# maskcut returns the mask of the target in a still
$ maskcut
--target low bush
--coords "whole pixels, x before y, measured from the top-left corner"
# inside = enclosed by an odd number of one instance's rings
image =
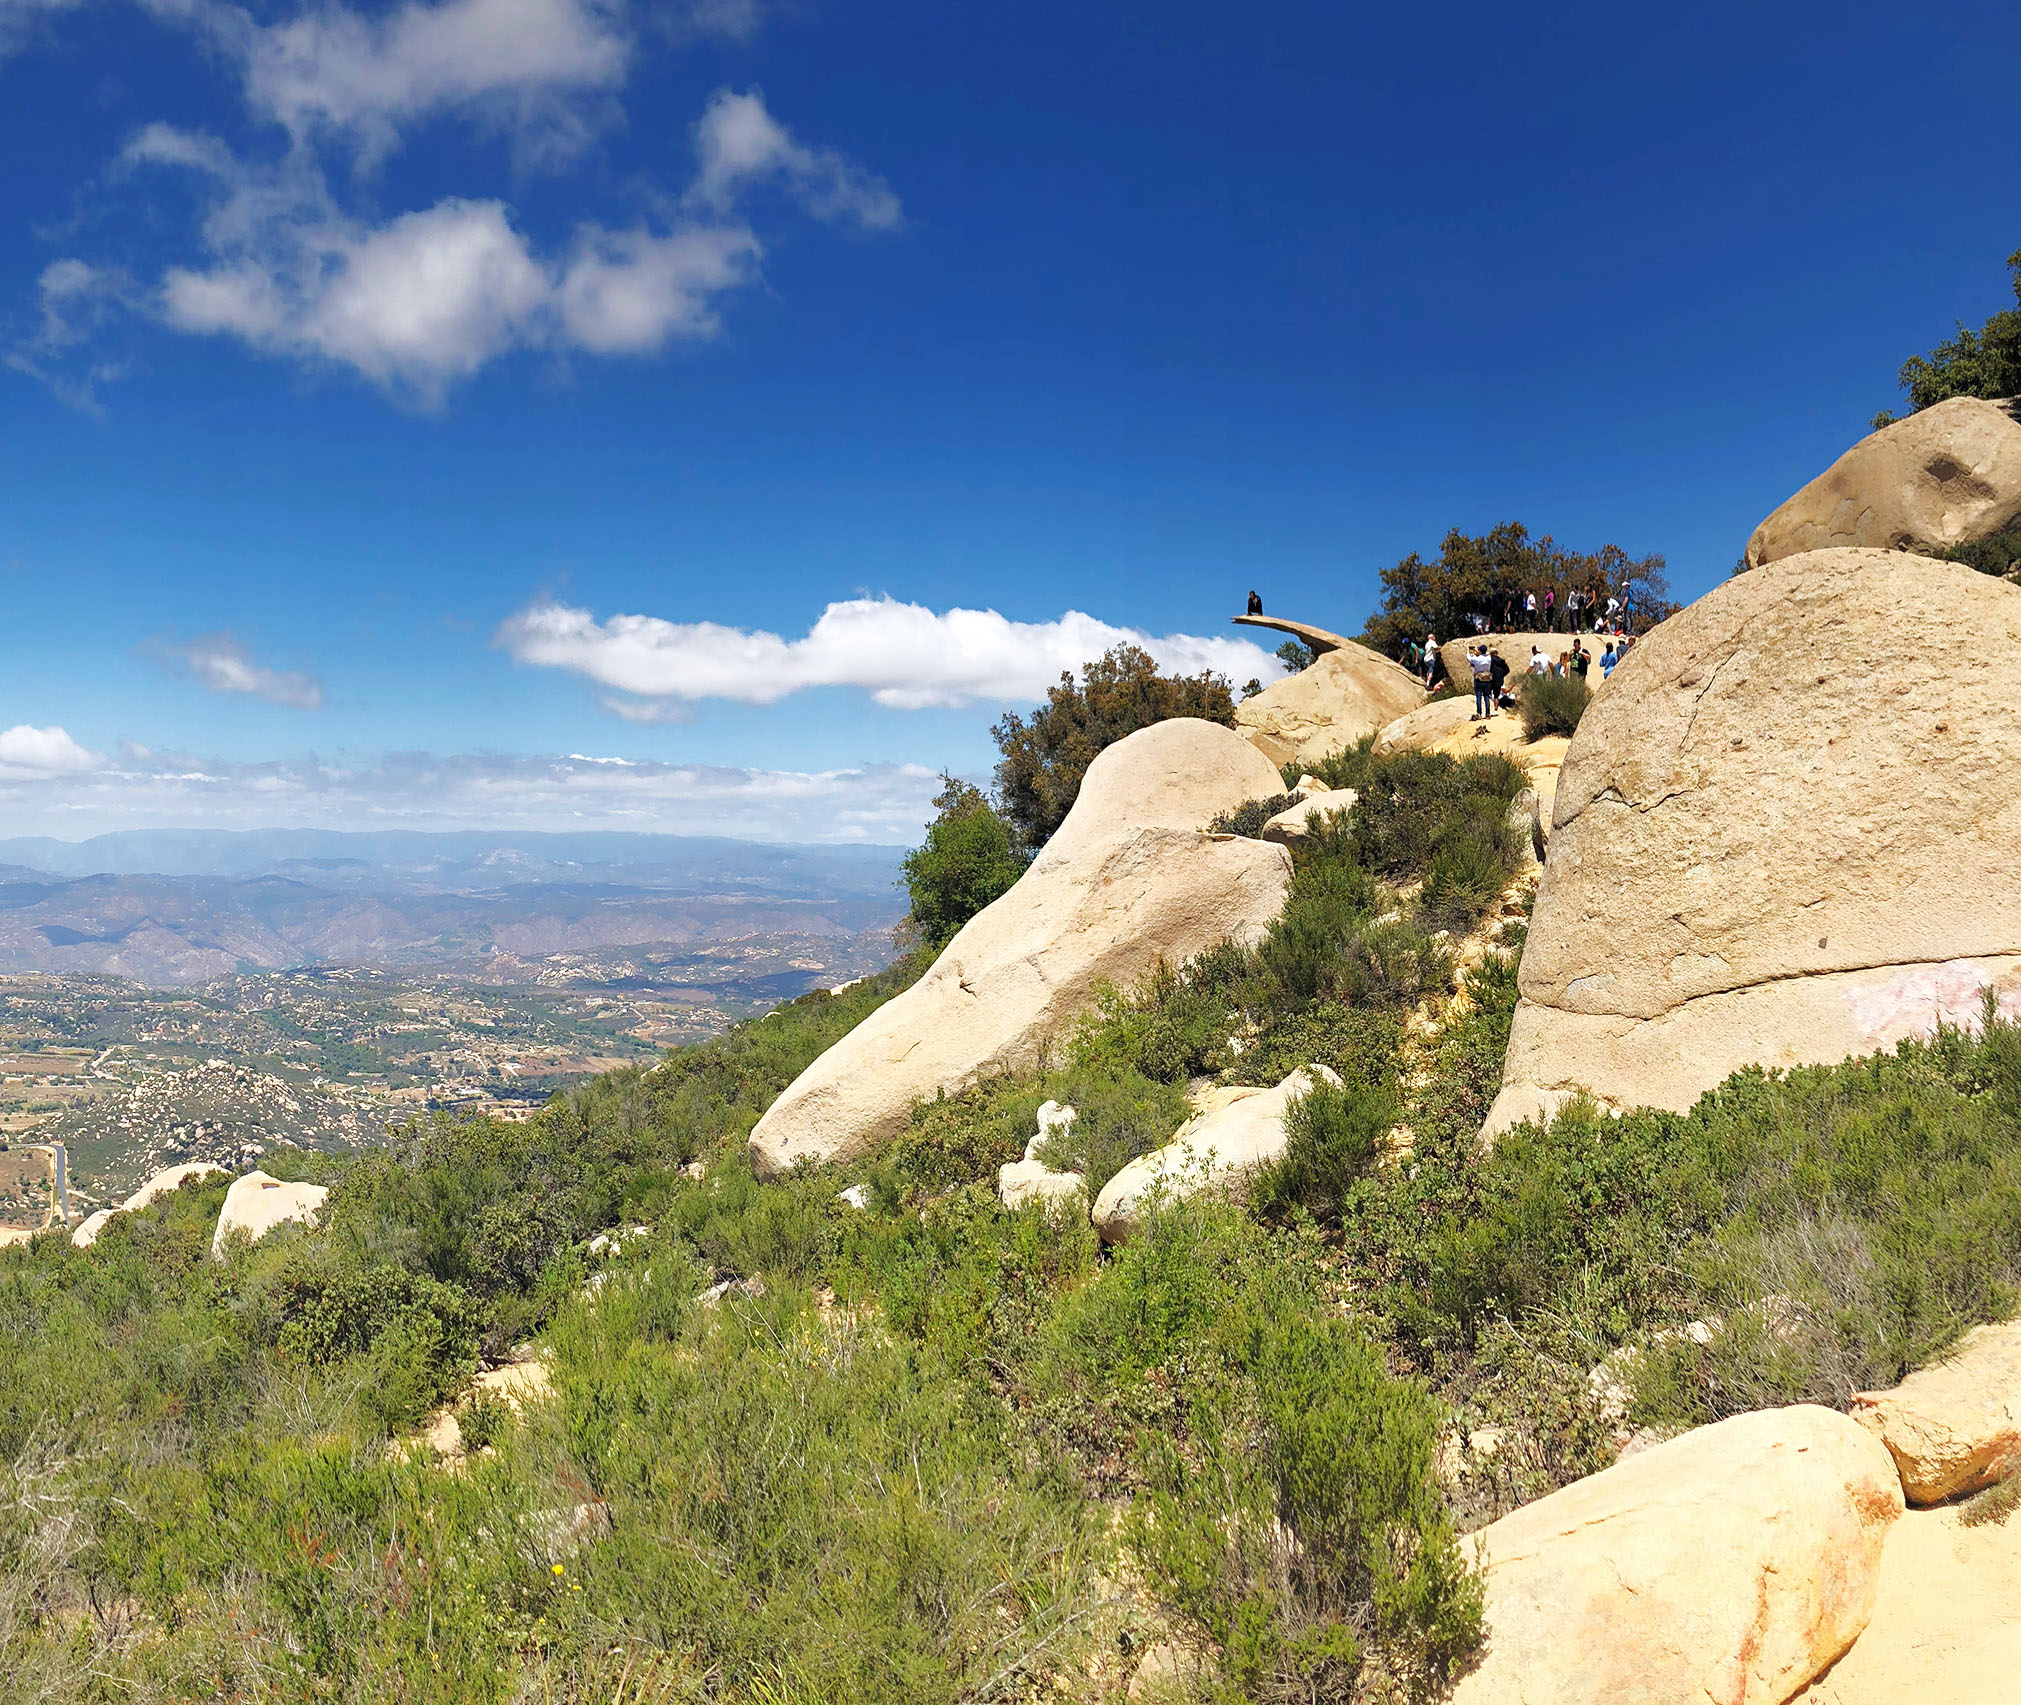
[[[1319,1077],[1308,1093],[1291,1101],[1286,1120],[1286,1152],[1281,1161],[1261,1171],[1251,1186],[1250,1202],[1263,1217],[1284,1219],[1292,1210],[1303,1210],[1324,1223],[1337,1224],[1354,1182],[1365,1176],[1384,1152],[1386,1140],[1399,1115],[1397,1100],[1388,1090],[1357,1085],[1336,1086]]]
[[[1259,837],[1263,826],[1273,817],[1299,803],[1297,795],[1288,792],[1249,801],[1234,810],[1219,814],[1206,825],[1208,833],[1237,835],[1253,838]]]
[[[1585,679],[1573,674],[1563,677],[1546,674],[1532,674],[1524,677],[1519,692],[1519,711],[1526,740],[1534,741],[1549,735],[1571,736],[1591,699],[1591,691]]]

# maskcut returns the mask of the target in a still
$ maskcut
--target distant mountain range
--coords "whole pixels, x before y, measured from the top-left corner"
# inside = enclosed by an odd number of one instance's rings
[[[890,929],[906,909],[897,886],[901,848],[853,846],[792,847],[708,838],[622,834],[343,833],[324,831],[134,831],[73,843],[38,838],[0,839],[0,972],[99,973],[165,987],[198,983],[239,972],[324,964],[431,965],[502,953],[524,959],[614,947],[687,946],[781,934],[834,938]]]

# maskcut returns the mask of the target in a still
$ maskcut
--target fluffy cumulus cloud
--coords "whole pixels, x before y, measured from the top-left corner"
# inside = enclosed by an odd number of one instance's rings
[[[394,754],[352,764],[314,760],[238,764],[128,746],[110,757],[86,751],[60,729],[13,728],[0,734],[0,808],[12,834],[46,834],[68,839],[132,827],[273,827],[596,830],[725,835],[773,842],[911,843],[930,814],[938,778],[920,765],[876,765],[819,772],[764,771],[610,758],[589,754],[534,756]]]
[[[228,631],[218,631],[182,643],[156,638],[147,647],[167,668],[189,676],[212,691],[250,695],[274,704],[305,709],[321,708],[325,695],[321,681],[306,673],[274,669],[255,660],[240,641]]]
[[[952,609],[943,613],[888,598],[833,602],[805,636],[790,640],[771,632],[621,613],[600,621],[589,611],[552,601],[538,602],[502,623],[495,641],[520,663],[565,669],[632,699],[605,702],[633,720],[654,720],[657,707],[713,697],[763,705],[808,688],[843,686],[867,690],[877,703],[900,710],[963,705],[974,701],[1035,702],[1061,676],[1119,644],[1140,645],[1169,672],[1217,671],[1236,681],[1277,678],[1284,670],[1275,658],[1247,640],[1176,635],[1154,636],[1071,610],[1053,622],[1016,622],[992,610]]]
[[[684,0],[646,8],[617,0],[417,0],[377,13],[326,3],[269,24],[227,0],[140,0],[157,17],[195,30],[241,71],[248,110],[286,131],[285,147],[265,158],[239,155],[213,135],[152,123],[131,140],[112,167],[115,181],[164,167],[189,174],[198,198],[197,253],[145,280],[77,256],[60,257],[41,275],[39,329],[18,338],[3,359],[84,408],[122,368],[93,353],[94,334],[111,318],[144,318],[186,334],[230,338],[268,356],[349,369],[408,404],[437,408],[454,385],[516,350],[637,358],[720,331],[722,299],[757,282],[764,249],[744,204],[768,188],[816,219],[887,231],[903,223],[899,200],[888,184],[835,150],[801,140],[771,114],[758,92],[719,91],[693,129],[694,173],[685,192],[642,196],[662,214],[617,224],[585,217],[543,241],[498,197],[464,193],[392,215],[365,214],[372,168],[416,122],[452,113],[510,133],[524,161],[563,162],[620,110],[616,104],[644,40],[749,32],[757,17],[756,0]],[[9,20],[52,10],[56,0],[0,0],[0,40]]]
[[[0,777],[42,778],[71,775],[100,769],[106,761],[103,755],[85,748],[59,726],[40,727],[24,724],[0,730]]]
[[[717,300],[754,279],[762,246],[746,225],[688,222],[668,231],[581,226],[563,253],[540,255],[500,201],[449,199],[374,227],[348,218],[333,203],[321,178],[296,162],[265,172],[243,168],[209,138],[153,125],[126,150],[129,165],[178,167],[196,173],[213,197],[202,230],[211,265],[169,268],[160,285],[157,311],[179,331],[233,337],[265,353],[347,366],[389,391],[426,407],[438,405],[449,387],[512,349],[577,349],[599,355],[646,355],[679,338],[706,338],[719,330]]]

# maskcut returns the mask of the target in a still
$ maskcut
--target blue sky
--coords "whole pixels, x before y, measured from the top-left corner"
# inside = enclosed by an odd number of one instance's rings
[[[1592,7],[1090,4],[833,6],[824,0],[490,0],[302,6],[291,0],[0,0],[0,589],[8,619],[0,713],[0,804],[13,832],[79,835],[136,824],[624,827],[798,838],[907,839],[942,766],[984,774],[990,721],[1119,630],[1142,631],[1175,664],[1261,667],[1226,622],[1252,584],[1274,609],[1353,629],[1399,555],[1513,517],[1575,546],[1663,552],[1685,596],[1721,579],[1756,521],[1892,405],[1900,359],[2009,301],[2003,258],[2021,243],[2021,147],[1994,68],[2021,62],[2021,12],[1985,4],[1928,17],[1867,5]]]

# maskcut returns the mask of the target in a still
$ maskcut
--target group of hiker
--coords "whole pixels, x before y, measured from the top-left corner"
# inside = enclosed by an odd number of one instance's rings
[[[1603,680],[1610,677],[1634,641],[1626,636],[1610,636],[1598,657],[1586,650],[1582,639],[1574,636],[1570,650],[1553,660],[1534,643],[1524,672],[1527,676],[1587,680],[1596,663]],[[1469,643],[1468,660],[1475,700],[1474,720],[1484,720],[1500,709],[1514,707],[1517,700],[1507,685],[1512,671],[1508,661],[1485,642]],[[1444,673],[1442,658],[1426,671],[1426,687],[1433,690]],[[1428,636],[1427,647],[1436,660],[1439,652],[1435,636]]]
[[[1632,629],[1633,587],[1625,585],[1618,594],[1597,586],[1574,586],[1560,599],[1555,586],[1508,591],[1491,598],[1489,607],[1470,616],[1476,634],[1499,632],[1556,632],[1561,631],[1607,633]]]

